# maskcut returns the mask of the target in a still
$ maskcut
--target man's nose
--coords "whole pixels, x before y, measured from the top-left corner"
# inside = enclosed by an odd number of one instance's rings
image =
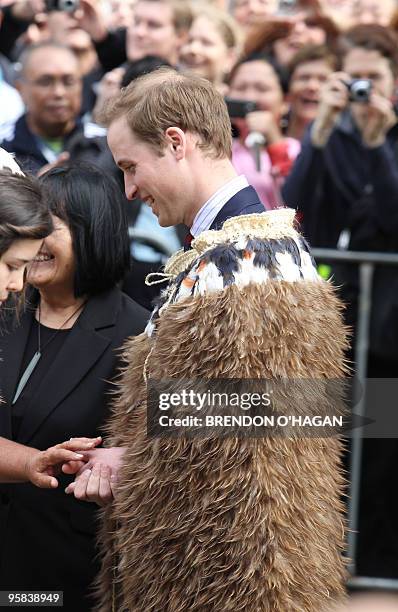
[[[133,200],[136,196],[138,190],[136,184],[132,181],[125,179],[125,193],[128,200]]]
[[[320,80],[316,77],[314,76],[310,78],[307,83],[307,88],[313,91],[315,90],[316,91],[320,90],[321,84]]]
[[[191,53],[195,54],[199,52],[201,47],[200,42],[196,40],[193,40],[187,44],[187,51]]]
[[[67,89],[63,81],[61,80],[55,80],[54,83],[53,89],[53,93],[58,96],[62,96],[65,95],[66,89]]]
[[[147,34],[147,27],[145,23],[141,22],[139,24],[135,24],[133,27],[135,36],[141,37],[145,37]]]
[[[249,4],[249,9],[250,13],[254,15],[260,15],[263,9],[262,4],[257,0],[252,0]]]
[[[373,13],[369,11],[361,11],[361,13],[358,17],[357,22],[358,20],[358,24],[363,25],[374,24],[376,21],[375,17]]]

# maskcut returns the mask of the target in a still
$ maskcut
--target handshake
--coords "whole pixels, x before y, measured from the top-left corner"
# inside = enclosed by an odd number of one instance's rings
[[[74,438],[43,451],[31,449],[25,463],[25,469],[26,479],[41,488],[55,488],[59,485],[56,477],[62,473],[76,476],[75,480],[65,489],[65,493],[74,495],[77,499],[95,502],[100,505],[104,505],[113,499],[117,475],[125,448],[98,448],[102,441],[101,437],[91,439],[82,437],[83,438]]]

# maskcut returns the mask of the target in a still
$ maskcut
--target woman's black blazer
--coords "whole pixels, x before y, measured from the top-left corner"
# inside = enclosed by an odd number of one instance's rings
[[[120,366],[120,348],[128,337],[143,332],[149,313],[115,288],[107,292],[91,298],[31,400],[26,412],[16,441],[40,449],[45,449],[71,437],[82,436],[93,437],[101,433],[100,428],[108,416],[113,386],[110,382]],[[91,603],[85,594],[97,570],[95,559],[96,505],[79,501],[63,492],[70,478],[62,476],[57,490],[41,490],[28,483],[0,485],[0,590],[44,590],[55,589],[64,591],[64,610],[89,611]],[[19,373],[33,315],[33,309],[23,312],[19,325],[11,332],[0,337],[0,393],[5,401],[0,407],[0,435],[11,439],[11,401],[17,385]]]

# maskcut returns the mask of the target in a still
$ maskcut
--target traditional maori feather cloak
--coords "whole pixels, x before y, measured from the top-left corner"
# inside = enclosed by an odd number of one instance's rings
[[[126,366],[121,378],[120,392],[109,427],[109,444],[127,447],[115,502],[105,511],[101,536],[103,567],[98,579],[99,610],[125,612],[318,612],[344,596],[345,571],[342,556],[344,529],[341,502],[343,482],[340,469],[341,445],[337,438],[294,437],[176,439],[172,438],[146,438],[146,378],[255,378],[338,379],[344,372],[343,354],[346,344],[340,305],[331,285],[318,277],[306,243],[293,228],[293,213],[287,209],[227,220],[222,230],[205,232],[193,242],[193,252],[176,256],[166,270],[173,278],[145,334],[130,341],[125,352]],[[331,408],[322,393],[301,407],[302,413],[324,414]],[[287,402],[295,403],[294,390]]]

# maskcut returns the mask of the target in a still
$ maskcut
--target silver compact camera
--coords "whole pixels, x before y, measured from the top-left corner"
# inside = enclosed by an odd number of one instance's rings
[[[365,104],[369,102],[370,96],[372,89],[372,82],[367,79],[354,79],[346,83],[349,91],[349,98],[350,102],[354,102],[361,103]]]
[[[55,11],[59,11],[71,13],[75,12],[79,7],[79,0],[46,0],[46,11],[48,12]]]
[[[295,0],[279,0],[278,5],[276,12],[276,15],[280,16],[284,16],[284,15],[288,16],[293,13],[297,10],[297,1]]]

